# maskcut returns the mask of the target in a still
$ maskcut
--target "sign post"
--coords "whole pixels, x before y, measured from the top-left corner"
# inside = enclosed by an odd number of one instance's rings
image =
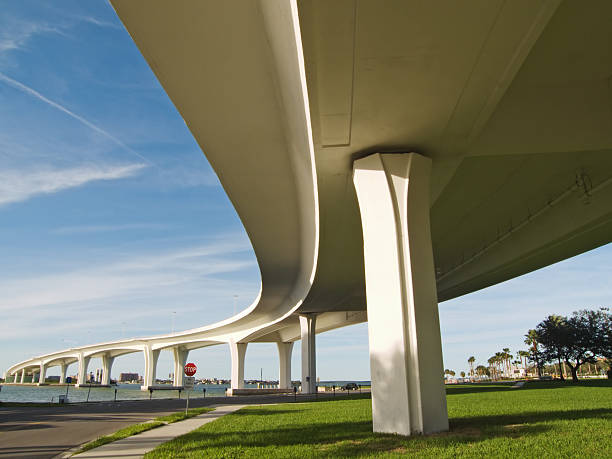
[[[192,363],[187,363],[184,368],[184,372],[186,376],[184,383],[184,387],[186,391],[187,396],[186,397],[186,408],[185,412],[187,415],[189,404],[189,394],[195,383],[195,378],[194,376],[197,370],[196,364]]]

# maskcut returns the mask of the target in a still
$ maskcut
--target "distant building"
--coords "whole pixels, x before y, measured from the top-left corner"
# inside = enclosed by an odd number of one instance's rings
[[[119,382],[125,382],[138,381],[140,378],[138,373],[120,373],[119,380]]]

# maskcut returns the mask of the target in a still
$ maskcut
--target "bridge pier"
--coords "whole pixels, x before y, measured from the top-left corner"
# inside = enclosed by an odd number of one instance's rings
[[[90,361],[90,357],[86,357],[83,353],[79,353],[78,358],[78,366],[77,381],[76,388],[80,385],[85,385],[87,380],[87,374],[88,366]]]
[[[435,274],[430,229],[430,183],[431,159],[414,153],[406,154],[374,154],[354,162],[354,181],[362,220],[372,389],[373,431],[407,435],[418,433],[429,433],[449,430],[445,391],[442,377],[443,369]]]
[[[100,383],[103,386],[110,386],[110,378],[112,366],[114,361],[114,357],[107,353],[102,356],[102,375]]]
[[[24,384],[25,382],[25,378],[26,372],[25,368],[21,370],[21,384]]]
[[[290,388],[291,384],[291,363],[292,351],[294,344],[293,342],[277,342],[277,344],[279,355],[279,389],[286,389]]]
[[[151,344],[146,344],[143,350],[144,357],[145,361],[145,369],[143,379],[143,386],[141,386],[141,390],[148,390],[149,386],[153,386],[155,383],[156,373],[156,369],[160,350],[153,350]]]
[[[60,365],[60,375],[59,384],[65,384],[66,381],[67,365],[64,361]]]
[[[44,385],[45,383],[46,375],[47,365],[41,363],[40,365],[39,374],[39,378],[38,385]]]
[[[186,350],[179,346],[173,347],[174,365],[174,378],[173,385],[176,387],[180,387],[184,385],[184,367],[186,363],[189,352],[189,350]]]
[[[316,369],[316,318],[316,314],[308,314],[306,315],[300,315],[301,343],[302,387],[301,392],[305,394],[311,394],[317,392]]]
[[[237,343],[232,341],[229,343],[231,358],[231,389],[244,389],[244,366],[247,343]]]

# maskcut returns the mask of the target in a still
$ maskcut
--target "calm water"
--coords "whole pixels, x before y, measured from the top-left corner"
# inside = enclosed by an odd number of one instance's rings
[[[149,399],[150,395],[148,391],[141,391],[139,384],[120,384],[107,388],[77,388],[68,385],[68,398],[70,402],[86,402],[89,393],[89,401],[112,401],[115,397],[115,389],[117,389],[116,400],[139,400]],[[40,403],[57,402],[58,396],[66,394],[66,386],[19,386],[3,385],[0,391],[0,402],[36,402]],[[226,384],[214,385],[206,384],[195,385],[190,394],[190,398],[200,398],[204,396],[203,388],[206,388],[206,397],[219,397],[225,395],[225,389],[230,386]],[[178,398],[178,391],[172,390],[159,390],[153,392],[152,398],[158,399],[171,398]],[[369,385],[370,381],[320,381],[319,386],[341,386],[349,382],[354,382],[364,385]],[[256,388],[255,384],[246,384],[245,388]],[[185,397],[186,392],[182,391],[181,398]]]
[[[107,388],[77,388],[68,385],[68,398],[70,402],[86,402],[89,390],[89,401],[110,401],[115,399],[115,389],[117,389],[116,400],[130,400],[149,399],[149,391],[140,391],[140,384],[120,384]],[[66,394],[67,386],[13,386],[3,385],[0,392],[0,402],[57,402],[58,396]],[[225,389],[230,385],[196,385],[190,394],[190,398],[200,398],[204,396],[202,389],[206,388],[206,397],[225,396]],[[172,390],[159,390],[153,392],[152,398],[158,399],[167,398],[178,398],[178,391]],[[184,390],[180,397],[185,398]]]

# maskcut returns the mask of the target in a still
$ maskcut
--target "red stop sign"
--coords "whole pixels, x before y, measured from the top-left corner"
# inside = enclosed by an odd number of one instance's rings
[[[193,363],[187,363],[184,368],[184,371],[185,375],[190,376],[192,376],[196,374],[197,368],[195,364]]]

